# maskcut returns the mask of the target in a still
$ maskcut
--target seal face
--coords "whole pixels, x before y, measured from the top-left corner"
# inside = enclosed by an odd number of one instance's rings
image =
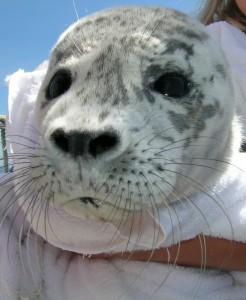
[[[37,129],[40,134],[34,156],[31,160],[31,177],[39,179],[33,181],[33,189],[42,195],[41,199],[80,218],[112,221],[124,218],[137,212],[145,210],[157,211],[160,206],[168,206],[177,201],[188,199],[193,194],[198,191],[200,186],[208,186],[218,174],[215,170],[224,170],[226,165],[221,162],[231,154],[233,142],[232,136],[233,98],[227,64],[221,51],[202,25],[181,13],[161,8],[126,7],[108,10],[85,18],[70,27],[59,39],[51,54],[48,70],[38,96],[36,106]]]

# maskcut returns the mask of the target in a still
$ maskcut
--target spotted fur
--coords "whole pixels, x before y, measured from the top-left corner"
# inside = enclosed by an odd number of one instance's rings
[[[208,187],[214,183],[218,175],[226,169],[226,162],[234,150],[234,131],[232,123],[234,112],[233,96],[227,64],[220,48],[212,39],[202,25],[183,14],[161,8],[126,7],[113,9],[88,16],[70,27],[59,39],[51,54],[48,70],[38,96],[36,106],[36,126],[39,133],[38,146],[34,150],[35,156],[30,159],[32,188],[45,204],[61,207],[83,220],[105,220],[113,222],[147,209],[157,212],[160,206],[169,206],[181,200],[185,201],[201,190],[199,186]],[[187,81],[187,93],[179,97],[163,94],[156,90],[157,81],[166,74],[177,74]],[[63,79],[69,87],[56,98],[57,88],[57,81],[51,86],[52,79],[58,72],[62,72]],[[28,201],[22,200],[23,207],[28,210]]]

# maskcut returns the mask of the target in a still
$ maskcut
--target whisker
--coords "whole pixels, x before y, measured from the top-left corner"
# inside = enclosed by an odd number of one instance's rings
[[[75,0],[73,0],[73,5],[76,16],[77,20],[81,19],[80,18],[78,14],[78,12],[75,2]]]

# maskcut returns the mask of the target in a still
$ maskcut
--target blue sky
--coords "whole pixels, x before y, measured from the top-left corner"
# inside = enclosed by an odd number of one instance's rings
[[[0,114],[7,114],[7,89],[4,84],[4,78],[10,74],[21,68],[27,71],[31,71],[43,61],[48,58],[51,48],[55,43],[61,33],[71,24],[77,20],[76,14],[72,0],[0,0],[0,99]],[[106,8],[114,6],[131,5],[147,5],[172,7],[187,13],[194,13],[199,7],[201,0],[124,0],[120,1],[112,0],[74,0],[79,17],[82,17],[93,12]]]

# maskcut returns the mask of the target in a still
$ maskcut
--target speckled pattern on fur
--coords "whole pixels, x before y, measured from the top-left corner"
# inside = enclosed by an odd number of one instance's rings
[[[109,10],[85,18],[70,27],[60,38],[52,52],[48,70],[37,100],[37,127],[42,136],[39,142],[42,150],[40,163],[46,174],[36,185],[37,190],[45,185],[44,198],[53,200],[56,205],[60,206],[72,199],[79,199],[65,206],[69,211],[84,218],[108,218],[108,204],[114,207],[112,217],[121,218],[125,210],[134,211],[163,204],[163,196],[167,202],[176,201],[180,194],[188,197],[192,192],[190,181],[185,179],[186,174],[204,184],[213,177],[214,172],[209,168],[194,166],[194,158],[215,159],[229,156],[233,145],[231,123],[234,110],[231,86],[224,57],[219,48],[210,37],[202,25],[182,14],[174,11],[157,8],[126,7]],[[64,131],[64,135],[73,132],[89,134],[96,138],[110,132],[117,141],[116,145],[95,158],[88,153],[74,159],[51,142],[51,135],[58,130]],[[189,92],[185,95],[177,98],[160,94],[153,89],[154,82],[164,74],[180,74],[189,80]],[[71,74],[71,85],[67,91],[56,99],[51,100],[46,96],[49,83],[59,70],[63,70]],[[214,167],[221,167],[219,162],[213,161]],[[95,198],[96,202],[86,201]],[[39,147],[36,152],[40,153]]]

